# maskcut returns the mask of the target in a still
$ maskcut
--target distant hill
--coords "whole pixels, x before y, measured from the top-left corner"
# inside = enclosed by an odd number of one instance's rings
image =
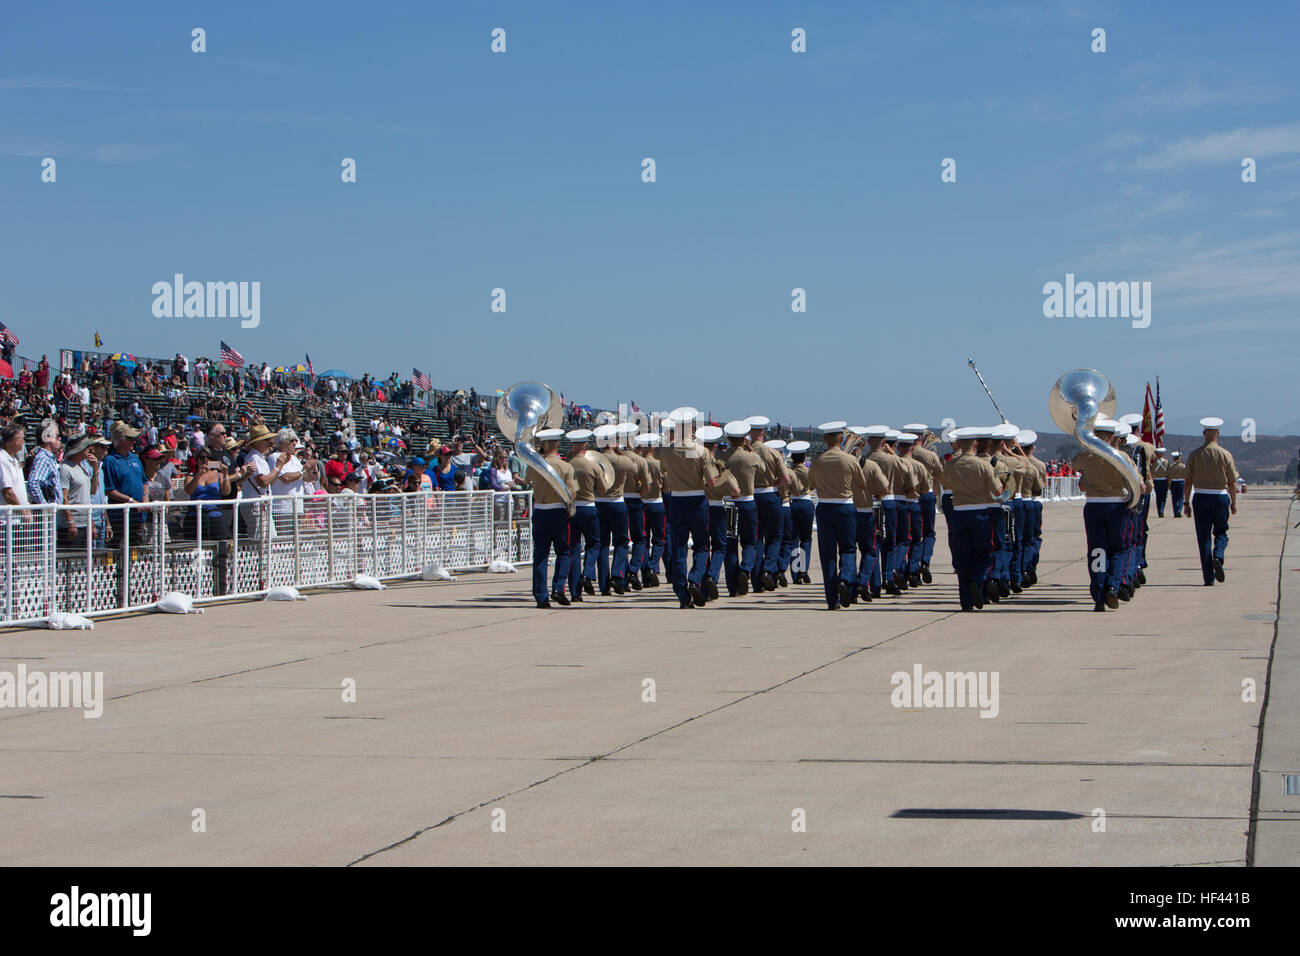
[[[1241,475],[1247,482],[1254,483],[1269,481],[1293,483],[1296,479],[1297,451],[1300,446],[1300,436],[1257,436],[1255,442],[1247,443],[1235,436],[1221,436],[1221,443],[1234,457]],[[1073,438],[1059,433],[1040,433],[1036,456],[1042,459],[1073,457],[1078,447]],[[1169,452],[1180,451],[1184,457],[1203,443],[1200,433],[1193,435],[1165,435],[1165,446]]]

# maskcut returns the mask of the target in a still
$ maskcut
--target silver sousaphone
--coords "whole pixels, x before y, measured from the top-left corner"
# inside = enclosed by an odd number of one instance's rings
[[[1098,371],[1089,369],[1077,369],[1062,376],[1053,387],[1049,397],[1049,408],[1051,416],[1058,427],[1075,438],[1083,448],[1100,457],[1117,470],[1129,493],[1128,506],[1132,511],[1140,507],[1142,492],[1142,481],[1131,459],[1097,436],[1093,429],[1097,419],[1113,417],[1117,404],[1116,395],[1108,380]]]
[[[561,427],[563,420],[563,406],[557,394],[546,385],[538,382],[520,382],[511,386],[496,404],[496,421],[502,432],[514,442],[516,455],[558,494],[572,515],[575,505],[568,487],[557,471],[537,450],[532,443],[535,434],[538,430]]]

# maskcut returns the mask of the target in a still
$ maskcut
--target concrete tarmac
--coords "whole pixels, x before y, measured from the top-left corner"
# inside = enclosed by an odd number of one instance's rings
[[[941,518],[933,584],[898,597],[828,613],[818,583],[679,611],[669,586],[547,611],[535,609],[528,575],[466,575],[451,584],[402,583],[380,592],[316,591],[304,603],[228,603],[193,617],[148,614],[99,621],[94,632],[11,631],[2,636],[0,671],[103,671],[106,702],[98,720],[74,709],[0,710],[0,863],[7,865],[853,864],[878,865],[1241,865],[1246,862],[1260,718],[1276,629],[1283,676],[1300,684],[1300,626],[1276,619],[1289,502],[1251,492],[1231,522],[1226,583],[1202,587],[1190,519],[1152,518],[1149,584],[1117,611],[1097,615],[1088,596],[1080,504],[1047,504],[1039,585],[977,613],[959,613]],[[1274,696],[1261,779],[1258,862],[1296,863],[1299,798],[1280,792],[1286,771],[1300,772],[1300,711],[1291,692]],[[921,671],[997,674],[996,717],[975,707],[895,706],[893,674]]]

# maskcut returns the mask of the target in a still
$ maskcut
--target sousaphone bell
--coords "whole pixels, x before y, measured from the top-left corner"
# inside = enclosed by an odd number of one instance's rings
[[[545,384],[538,382],[520,382],[511,386],[496,404],[496,421],[502,432],[514,442],[516,455],[529,467],[536,470],[538,478],[548,484],[565,504],[572,515],[575,505],[568,487],[557,471],[537,450],[532,443],[535,433],[540,429],[561,427],[563,420],[563,406],[557,394]]]
[[[1140,508],[1142,493],[1142,480],[1131,460],[1108,443],[1099,438],[1093,430],[1098,418],[1110,418],[1115,412],[1117,401],[1113,387],[1100,372],[1090,369],[1077,369],[1064,374],[1052,388],[1049,398],[1049,412],[1057,426],[1075,438],[1084,449],[1101,458],[1118,472],[1129,493],[1127,507],[1132,510]]]

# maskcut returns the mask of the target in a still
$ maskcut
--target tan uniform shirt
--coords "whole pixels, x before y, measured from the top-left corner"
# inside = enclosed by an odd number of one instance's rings
[[[929,489],[937,495],[942,491],[943,462],[940,456],[930,449],[918,445],[914,447],[912,458],[923,463],[928,472]]]
[[[727,498],[734,498],[740,495],[740,486],[735,475],[731,473],[725,462],[715,458],[713,463],[720,473],[714,485],[706,490],[706,496],[710,502],[720,502]]]
[[[687,441],[666,445],[658,451],[664,479],[664,489],[671,494],[705,490],[706,483],[718,477],[717,466],[705,447],[692,439]]]
[[[656,458],[648,456],[642,459],[645,466],[641,493],[644,499],[661,499],[662,495],[663,479],[661,465]]]
[[[1014,487],[1011,487],[1011,473],[1002,455],[976,455],[990,464],[1002,490],[1006,490],[1010,487],[1014,495]]]
[[[943,485],[953,491],[953,507],[994,505],[994,499],[1001,493],[1002,489],[988,458],[975,455],[974,453],[964,454],[959,453],[944,464]]]
[[[884,476],[891,489],[889,495],[897,493],[892,490],[895,483],[895,473],[899,464],[898,456],[885,451],[883,444],[881,449],[870,453],[865,459],[876,464]]]
[[[544,456],[544,460],[551,465],[564,481],[572,497],[576,497],[579,488],[574,469],[572,465],[560,458],[558,454],[553,452]],[[563,500],[557,491],[547,481],[535,476],[530,476],[534,495],[534,504],[562,504]]]
[[[610,463],[614,470],[615,477],[614,481],[603,497],[616,499],[622,497],[626,489],[631,488],[634,492],[639,486],[639,478],[640,470],[638,464],[639,460],[629,452],[616,452],[610,449],[602,449],[601,452]]]
[[[758,452],[734,445],[728,450],[723,458],[730,473],[736,478],[740,491],[736,497],[751,497],[754,493],[754,488],[760,480],[766,480],[767,472],[763,461]]]
[[[791,480],[791,495],[796,498],[808,496],[810,492],[809,474],[807,464],[790,465]]]
[[[752,442],[752,451],[758,455],[763,464],[763,471],[755,476],[755,487],[770,487],[774,489],[778,487],[785,475],[785,467],[784,458],[779,451],[768,447],[763,441]]]
[[[604,493],[603,475],[598,465],[581,456],[576,456],[568,463],[574,472],[578,488],[574,496],[576,501],[591,502]]]
[[[1026,485],[1022,485],[1022,495],[1034,498],[1040,497],[1046,489],[1046,467],[1044,463],[1031,455],[1023,459],[1025,470],[1024,474]]]
[[[1152,464],[1152,471],[1154,479],[1159,480],[1168,478],[1169,461],[1165,458],[1157,458]]]
[[[1156,460],[1155,448],[1152,444],[1143,441],[1134,446],[1133,459],[1136,467],[1144,482],[1150,482],[1154,479],[1153,464]]]
[[[1119,471],[1119,466],[1091,451],[1083,451],[1076,455],[1072,462],[1074,470],[1083,474],[1086,497],[1090,499],[1097,497],[1127,499],[1128,486]]]
[[[855,489],[865,488],[865,480],[862,468],[853,456],[839,448],[828,448],[813,463],[809,471],[810,484],[821,502],[831,501],[846,502],[853,500]]]
[[[1187,466],[1185,461],[1181,457],[1170,461],[1168,468],[1168,476],[1171,481],[1178,480],[1185,480],[1187,473]]]
[[[901,458],[911,468],[914,479],[915,493],[912,498],[932,491],[930,470],[924,461],[915,457],[916,448],[911,456]]]
[[[785,483],[778,489],[783,505],[789,504],[794,486],[794,476],[789,463],[783,462],[783,472],[787,479]]]
[[[1008,482],[1007,487],[1011,490],[1012,496],[1028,494],[1025,489],[1028,483],[1028,470],[1022,457],[1009,454],[1001,451],[998,455],[998,462],[1005,465],[1008,471]]]
[[[861,467],[864,477],[864,486],[859,490],[855,489],[855,507],[859,510],[866,511],[872,509],[876,500],[890,493],[890,485],[883,471],[877,463],[868,458],[861,463]]]
[[[632,451],[625,450],[621,458],[625,459],[633,466],[629,471],[624,490],[624,496],[641,496],[643,487],[648,479],[648,469],[644,458]]]
[[[1217,443],[1203,445],[1191,453],[1187,459],[1187,481],[1190,488],[1209,492],[1226,491],[1235,484],[1237,473],[1234,459],[1230,452]]]

